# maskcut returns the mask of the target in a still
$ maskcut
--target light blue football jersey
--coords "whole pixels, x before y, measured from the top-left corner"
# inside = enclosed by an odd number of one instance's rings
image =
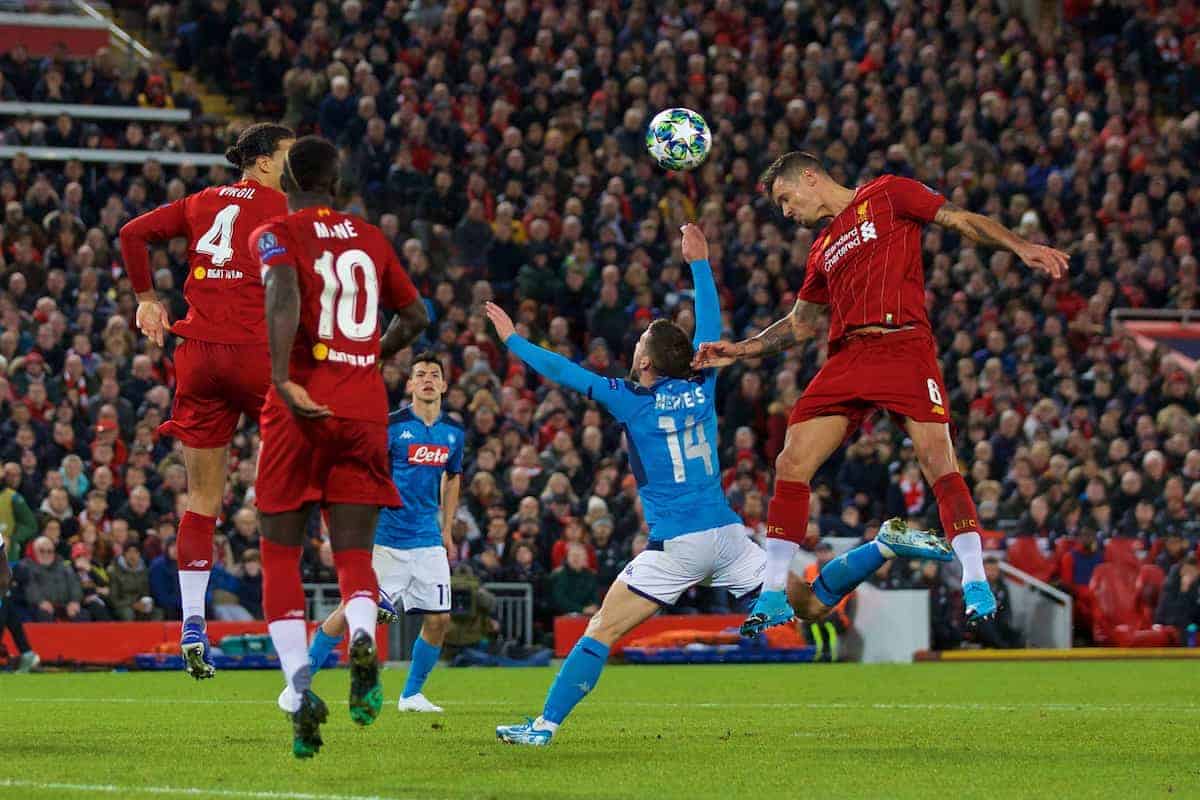
[[[401,549],[441,546],[443,542],[440,515],[442,474],[456,475],[461,473],[465,435],[463,429],[455,422],[444,415],[431,425],[427,425],[408,407],[389,414],[388,435],[392,478],[402,498],[403,507],[396,509],[382,509],[378,519],[375,543],[380,546]]]
[[[727,503],[721,483],[715,391],[716,370],[705,370],[692,379],[664,378],[648,388],[627,380],[608,378],[583,368],[514,334],[505,341],[511,352],[551,380],[579,391],[608,409],[624,426],[631,467],[636,479],[651,540],[661,540],[742,522]],[[719,303],[709,262],[701,261],[691,263],[695,288],[696,326],[694,345],[719,339],[721,326]]]

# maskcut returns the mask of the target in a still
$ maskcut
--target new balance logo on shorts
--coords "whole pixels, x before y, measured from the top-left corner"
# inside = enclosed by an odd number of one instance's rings
[[[437,445],[409,445],[408,456],[408,463],[412,465],[440,467],[447,464],[450,454],[449,447]]]

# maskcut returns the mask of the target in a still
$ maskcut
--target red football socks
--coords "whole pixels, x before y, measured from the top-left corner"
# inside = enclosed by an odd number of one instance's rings
[[[300,570],[302,547],[278,544],[263,537],[260,541],[262,558],[263,580],[263,609],[267,622],[288,619],[304,619],[306,605]]]
[[[178,568],[180,572],[193,571],[208,571],[212,568],[214,534],[217,518],[200,514],[189,510],[185,512],[179,525],[176,539]]]
[[[979,532],[978,514],[975,503],[961,474],[952,472],[937,480],[932,487],[936,498],[940,520],[946,537],[951,540],[962,534]]]
[[[767,519],[767,537],[783,539],[799,545],[803,542],[807,534],[810,499],[810,487],[806,482],[777,479],[775,483],[775,492],[769,504]]]

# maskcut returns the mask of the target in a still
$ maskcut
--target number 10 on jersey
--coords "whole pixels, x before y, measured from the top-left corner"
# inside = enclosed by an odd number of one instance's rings
[[[686,460],[701,460],[704,466],[705,474],[709,476],[714,475],[714,461],[711,447],[707,441],[702,425],[696,425],[694,416],[687,416],[683,431],[678,431],[675,420],[671,417],[661,416],[658,421],[658,428],[666,432],[666,440],[672,463],[674,482],[683,483],[686,479]]]

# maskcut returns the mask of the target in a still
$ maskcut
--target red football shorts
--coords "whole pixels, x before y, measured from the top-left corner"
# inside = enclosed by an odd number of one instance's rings
[[[264,345],[239,345],[215,343],[184,338],[174,350],[177,383],[171,418],[157,429],[161,435],[173,437],[192,448],[205,449],[226,447],[232,439],[242,413],[257,421],[270,383],[269,349]]]
[[[264,513],[280,513],[299,509],[308,503],[373,505],[396,508],[402,505],[400,495],[391,479],[386,423],[330,417],[312,420],[296,418],[272,389],[261,415],[262,446],[255,488],[257,508]]]
[[[936,346],[930,334],[920,328],[883,334],[870,334],[849,338],[840,345],[809,384],[791,411],[789,425],[824,416],[845,416],[851,421],[846,436],[851,435],[878,409],[919,422],[950,423],[946,393],[937,357]]]

